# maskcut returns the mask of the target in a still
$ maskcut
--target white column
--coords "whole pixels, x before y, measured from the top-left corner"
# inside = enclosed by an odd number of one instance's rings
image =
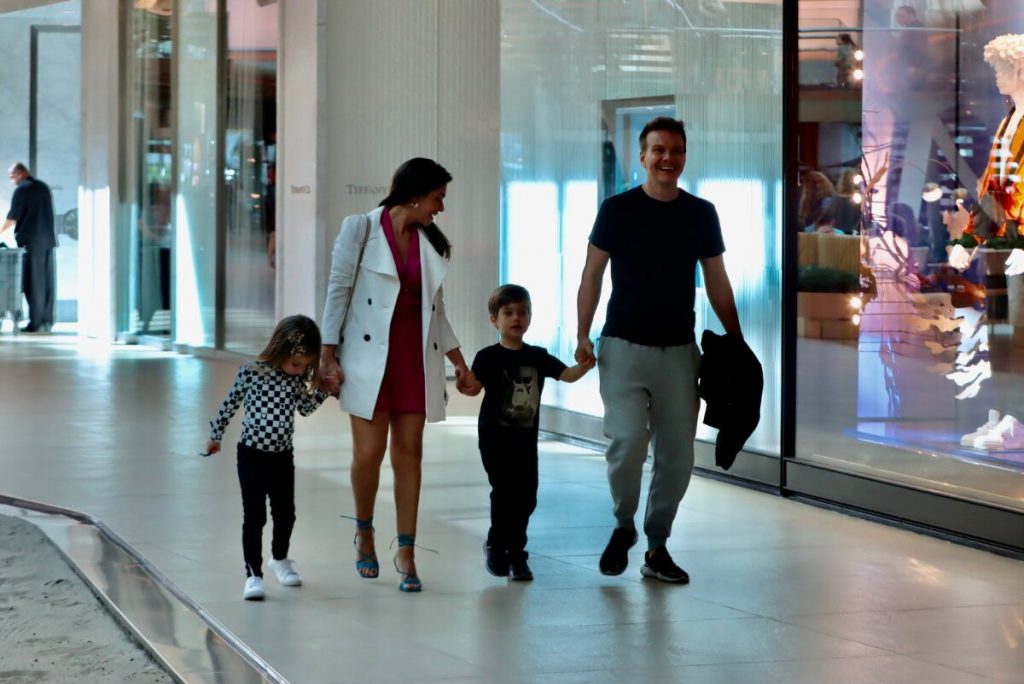
[[[279,3],[280,48],[278,54],[277,232],[276,236],[277,264],[276,300],[278,318],[300,312],[318,320],[322,305],[317,296],[318,247],[323,241],[323,219],[320,208],[325,199],[318,181],[323,169],[318,159],[323,129],[321,99],[323,74],[321,31],[326,10],[323,0],[291,0]]]
[[[79,329],[81,335],[110,340],[116,336],[116,299],[115,274],[118,257],[116,236],[118,195],[118,115],[121,99],[118,64],[120,43],[118,2],[114,0],[91,0],[82,3],[81,116],[81,169],[79,195],[79,246],[78,255]]]
[[[496,0],[394,0],[370,3],[357,0],[331,0],[326,3],[323,94],[326,110],[321,137],[326,154],[320,198],[325,224],[318,250],[317,307],[321,306],[333,242],[344,215],[371,210],[386,195],[391,175],[400,163],[417,155],[435,159],[455,176],[448,189],[447,209],[436,221],[454,243],[452,269],[445,287],[450,320],[469,360],[478,348],[494,341],[494,331],[487,321],[486,298],[497,282],[499,238],[500,122],[500,3]]]

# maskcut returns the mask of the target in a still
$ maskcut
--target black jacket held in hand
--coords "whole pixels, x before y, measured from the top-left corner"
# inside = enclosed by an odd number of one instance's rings
[[[701,337],[702,357],[698,383],[698,394],[707,404],[703,422],[719,430],[715,452],[716,464],[726,471],[731,467],[738,453],[759,423],[763,384],[763,371],[760,363],[752,351],[742,338],[727,334],[722,336],[706,329]]]

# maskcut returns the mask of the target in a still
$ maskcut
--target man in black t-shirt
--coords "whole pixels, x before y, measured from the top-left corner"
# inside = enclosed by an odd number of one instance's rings
[[[12,165],[7,172],[11,180],[16,185],[7,219],[0,230],[0,235],[14,226],[17,245],[24,248],[22,285],[29,307],[29,323],[21,330],[26,333],[49,332],[54,322],[55,286],[55,259],[54,252],[57,245],[54,223],[54,211],[52,194],[47,184],[33,177],[25,165],[19,162]]]
[[[644,523],[648,548],[641,574],[668,582],[688,583],[688,574],[674,563],[665,546],[680,502],[686,490],[693,468],[693,450],[699,405],[696,384],[700,355],[694,337],[696,264],[701,263],[707,297],[727,333],[742,336],[731,285],[723,261],[724,245],[715,206],[678,188],[678,180],[686,162],[686,134],[683,122],[661,116],[648,123],[640,133],[640,160],[648,175],[643,185],[607,199],[600,208],[590,239],[578,299],[578,345],[574,356],[581,365],[596,358],[590,334],[607,263],[611,262],[612,289],[597,359],[604,410],[604,433],[610,440],[606,455],[616,528],[599,562],[602,574],[620,575],[628,565],[628,551],[637,541],[634,517],[638,508],[642,476],[649,440],[654,446],[653,472]]]
[[[478,424],[479,446],[484,467],[491,485],[491,524],[485,546],[485,559],[488,572],[517,581],[528,581],[534,578],[527,562],[527,529],[530,516],[535,509],[538,485],[538,444],[540,399],[545,378],[554,378],[564,382],[575,382],[594,366],[594,361],[569,367],[542,347],[526,344],[522,339],[531,321],[531,301],[528,291],[521,286],[508,284],[495,289],[488,302],[490,320],[500,334],[499,342],[478,352],[471,367],[475,380],[464,392],[472,397],[484,390],[485,396],[481,405]]]

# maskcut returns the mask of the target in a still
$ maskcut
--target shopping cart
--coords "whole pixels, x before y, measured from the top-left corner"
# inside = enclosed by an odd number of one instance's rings
[[[2,327],[3,320],[9,313],[13,322],[13,334],[19,334],[19,321],[22,315],[22,273],[24,249],[18,248],[5,248],[0,245],[0,327]]]

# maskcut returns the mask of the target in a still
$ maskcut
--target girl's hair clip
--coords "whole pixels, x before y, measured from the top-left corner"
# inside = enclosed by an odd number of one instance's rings
[[[301,355],[306,355],[306,349],[303,343],[305,338],[301,332],[296,331],[289,334],[286,339],[291,345],[290,356]]]

